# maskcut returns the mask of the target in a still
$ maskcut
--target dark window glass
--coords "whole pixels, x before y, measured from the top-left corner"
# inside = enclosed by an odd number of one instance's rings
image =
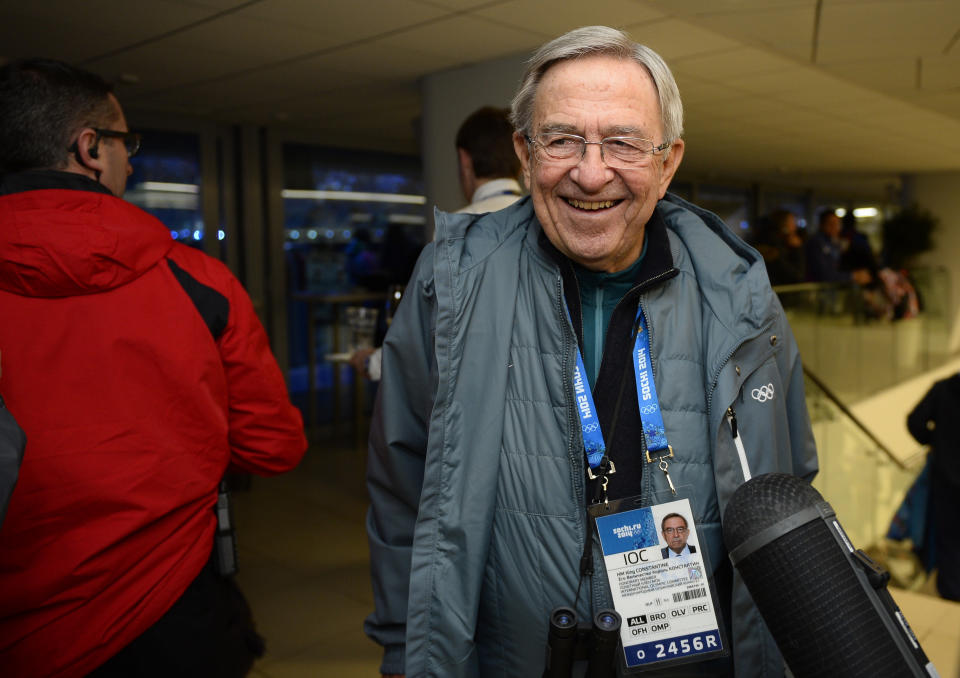
[[[356,401],[337,403],[337,395],[354,377],[354,371],[343,366],[334,356],[346,355],[352,350],[350,329],[346,326],[347,307],[362,306],[379,311],[375,343],[379,345],[385,330],[387,289],[406,283],[422,247],[433,233],[428,224],[421,165],[417,157],[338,150],[290,144],[284,146],[284,224],[290,348],[290,387],[296,402],[303,405],[308,423],[325,423],[357,405]],[[311,399],[308,386],[311,327],[315,360],[316,390]],[[359,405],[368,409],[370,400]]]
[[[752,219],[750,208],[750,190],[733,187],[710,185],[699,185],[697,193],[696,203],[701,207],[715,213],[738,235],[747,241],[751,236]]]
[[[199,138],[197,134],[152,130],[142,130],[143,140],[140,152],[131,159],[132,171],[124,198],[156,217],[170,229],[172,238],[201,249],[204,227],[200,203],[200,163]]]

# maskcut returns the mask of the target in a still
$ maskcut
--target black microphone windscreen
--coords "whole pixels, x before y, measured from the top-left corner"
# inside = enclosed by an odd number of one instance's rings
[[[819,492],[800,479],[786,474],[767,474],[749,480],[734,493],[724,513],[723,532],[731,557],[788,665],[796,678],[845,677],[881,678],[918,675],[873,602],[858,577],[849,556],[853,546],[841,547],[817,506],[821,504],[833,514]]]
[[[823,501],[823,498],[816,489],[794,476],[780,473],[770,473],[758,477],[741,485],[736,491],[727,506],[724,514],[723,527],[724,539],[730,551],[746,541],[750,537],[772,526],[781,521]]]

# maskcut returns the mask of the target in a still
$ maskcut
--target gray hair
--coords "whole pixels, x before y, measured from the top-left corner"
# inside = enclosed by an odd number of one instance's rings
[[[649,48],[633,41],[624,32],[604,26],[590,26],[573,30],[543,45],[529,60],[519,88],[512,101],[511,121],[518,132],[527,136],[531,136],[534,102],[539,84],[546,71],[560,61],[596,55],[605,55],[623,59],[632,59],[644,67],[651,77],[658,93],[661,119],[665,140],[671,142],[683,135],[683,108],[678,88],[670,69],[659,55]]]

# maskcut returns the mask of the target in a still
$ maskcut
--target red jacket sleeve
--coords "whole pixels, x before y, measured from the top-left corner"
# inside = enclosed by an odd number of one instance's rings
[[[239,282],[230,275],[228,293],[230,308],[226,329],[217,341],[227,380],[229,400],[229,440],[231,448],[231,466],[260,475],[270,475],[290,470],[299,463],[307,446],[301,414],[291,403],[283,376],[271,351],[266,333],[255,312],[251,300]]]

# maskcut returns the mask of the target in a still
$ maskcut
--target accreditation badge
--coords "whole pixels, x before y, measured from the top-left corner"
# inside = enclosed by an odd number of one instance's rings
[[[656,666],[706,660],[726,653],[718,620],[716,597],[708,581],[710,572],[700,545],[689,499],[680,499],[650,506],[642,506],[639,498],[627,498],[590,506],[602,549],[607,575],[615,608],[623,620],[620,632],[626,668],[632,673]]]

